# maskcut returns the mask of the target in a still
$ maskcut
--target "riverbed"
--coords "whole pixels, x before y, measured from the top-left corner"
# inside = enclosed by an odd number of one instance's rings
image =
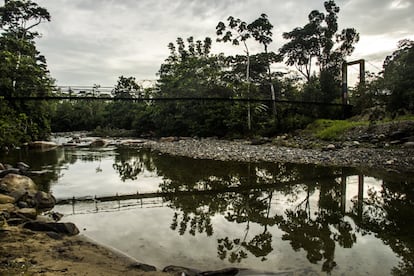
[[[20,151],[1,158],[7,162],[22,161],[32,164],[34,169],[49,170],[48,174],[35,181],[54,194],[58,201],[72,200],[70,204],[57,205],[54,210],[64,214],[64,220],[74,222],[83,234],[103,244],[117,249],[142,262],[161,268],[171,264],[207,270],[235,267],[271,273],[291,273],[313,275],[329,273],[338,274],[353,274],[388,275],[392,272],[412,271],[414,242],[413,237],[412,178],[408,175],[391,171],[345,166],[324,166],[320,164],[300,164],[260,160],[252,154],[263,149],[237,141],[233,149],[225,142],[215,142],[216,156],[243,156],[249,159],[225,158],[211,158],[212,146],[185,140],[186,142],[160,143],[138,148],[121,148],[115,147],[76,149],[59,148],[46,152]],[[181,156],[190,151],[198,152],[192,158]],[[165,150],[175,148],[177,153]],[[112,196],[112,201],[103,200]],[[240,147],[246,148],[241,154]]]

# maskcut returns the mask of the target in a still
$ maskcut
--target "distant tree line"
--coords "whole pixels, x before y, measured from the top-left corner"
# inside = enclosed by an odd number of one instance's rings
[[[341,103],[341,69],[346,57],[350,55],[359,39],[359,34],[352,28],[340,30],[338,24],[339,8],[333,0],[324,2],[324,11],[311,11],[306,24],[282,35],[286,42],[277,52],[269,51],[269,45],[273,42],[272,35],[273,27],[266,14],[262,14],[255,20],[249,23],[231,16],[224,22],[219,22],[216,27],[217,42],[229,43],[243,50],[240,54],[232,56],[211,53],[213,39],[208,37],[202,40],[177,38],[175,42],[168,45],[170,54],[160,67],[155,87],[143,89],[134,77],[120,76],[113,91],[114,101],[63,100],[58,102],[25,102],[7,101],[12,96],[41,96],[50,95],[54,83],[48,72],[45,58],[37,51],[34,39],[39,35],[33,29],[42,22],[50,20],[50,14],[30,0],[10,1],[0,8],[1,27],[0,48],[0,114],[0,145],[18,144],[29,140],[46,138],[50,131],[97,130],[125,129],[132,131],[134,135],[167,136],[197,136],[242,137],[248,135],[264,135],[269,136],[303,127],[314,119],[342,114],[339,109],[314,105],[297,105],[276,103],[271,100],[282,100],[333,103]],[[357,86],[350,94],[350,102],[355,106],[354,111],[360,113],[375,106],[382,106],[390,112],[413,112],[413,41],[403,40],[393,54],[385,59],[383,71]],[[120,99],[133,98],[211,98],[234,99],[268,99],[268,102],[187,100],[177,101],[124,101]],[[272,70],[273,65],[281,62],[296,68],[295,72],[283,73]],[[250,46],[253,42],[261,45],[262,51],[253,53]]]

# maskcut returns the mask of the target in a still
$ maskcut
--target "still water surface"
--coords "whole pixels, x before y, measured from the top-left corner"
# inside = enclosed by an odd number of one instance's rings
[[[59,199],[139,194],[135,199],[102,202],[78,201],[74,204],[57,205],[54,210],[65,214],[64,220],[74,222],[83,234],[101,243],[115,248],[143,262],[162,268],[171,264],[205,270],[238,267],[259,271],[295,275],[318,275],[322,274],[345,275],[414,275],[414,185],[411,176],[378,172],[362,172],[355,169],[272,163],[220,162],[162,155],[148,150],[107,148],[99,149],[59,149],[46,152],[20,151],[0,157],[4,163],[27,162],[34,169],[46,169],[50,171],[45,177],[33,179],[45,190],[49,190]],[[140,196],[151,192],[150,198]]]

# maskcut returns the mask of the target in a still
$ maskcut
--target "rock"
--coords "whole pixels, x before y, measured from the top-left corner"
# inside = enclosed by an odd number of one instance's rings
[[[103,147],[107,145],[108,143],[107,141],[103,139],[98,138],[94,140],[90,143],[90,147]]]
[[[134,263],[128,266],[128,268],[133,269],[137,269],[145,272],[156,271],[156,267],[151,265],[139,263],[137,262],[138,263]]]
[[[385,165],[393,165],[395,162],[395,160],[391,159],[392,160],[387,160],[385,163]]]
[[[331,151],[336,149],[336,146],[334,144],[330,144],[326,146],[321,150],[326,151]]]
[[[215,271],[207,271],[199,273],[199,275],[206,276],[224,276],[228,275],[231,276],[236,275],[239,273],[239,269],[235,268],[228,268],[224,269]]]
[[[16,166],[18,170],[19,169],[21,172],[25,172],[29,170],[30,166],[23,162],[18,162]]]
[[[0,204],[13,203],[15,202],[15,198],[7,195],[0,194]]]
[[[79,234],[79,231],[77,227],[72,223],[66,223],[46,222],[36,221],[32,221],[24,224],[23,227],[30,230],[35,231],[42,231],[46,232],[51,231],[72,236]]]
[[[37,213],[36,209],[32,208],[24,208],[17,210],[17,214],[25,217],[31,219],[36,219],[37,215]]]
[[[163,272],[179,275],[194,276],[198,276],[201,271],[193,269],[177,266],[172,266],[172,265],[164,268],[162,271]]]
[[[250,142],[251,145],[262,145],[270,142],[269,139],[263,138],[259,138],[255,139],[252,139]]]
[[[405,131],[399,130],[394,132],[393,132],[388,136],[393,140],[398,140],[402,139],[402,138],[407,136],[407,133]]]
[[[17,201],[17,206],[20,208],[29,208],[29,204],[27,202],[23,201],[19,201],[18,203]]]
[[[15,168],[11,168],[4,170],[0,171],[0,178],[4,177],[9,174],[19,174],[22,172],[19,169]]]
[[[126,139],[128,140],[124,140],[120,141],[119,145],[127,146],[140,145],[144,143],[145,143],[145,141],[140,139]]]
[[[163,142],[173,142],[178,141],[178,138],[176,137],[163,137],[158,141]]]
[[[0,164],[0,170],[5,170],[5,168],[3,164],[1,162]]]
[[[407,148],[414,148],[414,142],[405,142],[402,146],[402,147]]]
[[[8,174],[0,180],[0,185],[2,184],[6,185],[6,186],[10,192],[16,191],[18,190],[33,191],[37,190],[37,187],[33,180],[28,177],[20,175],[14,174]]]
[[[7,224],[10,226],[17,226],[22,224],[26,222],[27,222],[27,220],[22,218],[11,218],[7,220]]]
[[[29,143],[29,148],[34,149],[42,149],[40,150],[49,149],[53,149],[57,147],[58,145],[56,143],[47,141],[37,141]]]
[[[7,204],[0,204],[0,212],[1,212],[5,211],[10,213],[12,212],[17,208],[13,205],[15,204],[9,203],[5,203]]]
[[[401,139],[403,142],[414,142],[414,136],[408,136],[410,137],[405,137]]]
[[[15,200],[15,202],[17,202],[23,199],[28,193],[27,191],[23,190],[15,190],[9,193],[9,195],[13,197]]]
[[[8,188],[5,184],[0,184],[0,193],[7,194],[10,192]]]
[[[56,200],[54,196],[49,193],[41,192],[43,191],[38,191],[35,196],[35,200],[37,208],[43,210],[48,210],[52,209],[55,205],[56,204]]]
[[[386,135],[384,134],[380,134],[376,137],[380,140],[384,140],[386,137]]]
[[[60,234],[52,231],[48,231],[47,233],[46,231],[46,235],[53,239],[58,240],[62,240],[63,238],[64,237]]]
[[[50,215],[51,218],[55,221],[59,221],[63,216],[63,214],[56,212],[52,212]]]

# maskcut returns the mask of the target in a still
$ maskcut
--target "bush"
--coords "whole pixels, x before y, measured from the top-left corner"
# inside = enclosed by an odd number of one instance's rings
[[[306,131],[310,133],[314,136],[319,139],[326,140],[341,140],[344,133],[348,130],[352,128],[357,126],[368,125],[368,122],[355,122],[344,120],[335,120],[319,119],[314,122],[307,127]]]

